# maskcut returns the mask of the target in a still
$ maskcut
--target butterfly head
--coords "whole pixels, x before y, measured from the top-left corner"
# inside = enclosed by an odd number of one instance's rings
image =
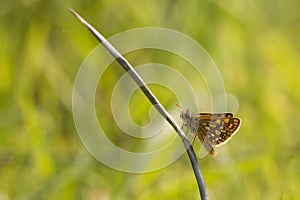
[[[183,126],[186,127],[188,132],[195,133],[197,132],[199,124],[199,120],[197,116],[196,115],[192,113],[187,109],[188,110],[182,110],[180,114],[180,118],[181,118],[183,122]]]
[[[191,119],[192,118],[192,114],[188,109],[186,110],[182,110],[180,114],[180,117],[184,122]]]

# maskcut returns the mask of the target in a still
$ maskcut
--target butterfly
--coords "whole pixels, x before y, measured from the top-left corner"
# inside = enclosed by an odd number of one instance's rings
[[[204,113],[194,114],[187,110],[182,110],[180,116],[183,121],[183,127],[186,127],[188,132],[193,134],[192,145],[196,137],[198,137],[202,144],[205,150],[212,156],[216,155],[215,147],[217,147],[227,143],[238,130],[240,128],[241,122],[240,118],[233,117],[233,113]]]

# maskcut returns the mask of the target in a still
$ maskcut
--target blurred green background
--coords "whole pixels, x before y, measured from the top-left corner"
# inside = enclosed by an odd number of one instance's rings
[[[182,32],[193,38],[205,48],[215,61],[222,75],[227,92],[236,96],[239,100],[239,109],[236,114],[243,120],[242,128],[227,145],[217,150],[219,155],[215,158],[207,157],[199,160],[210,199],[297,199],[300,195],[300,128],[299,124],[300,96],[299,60],[300,44],[300,2],[295,0],[279,1],[198,1],[194,0],[182,1],[171,0],[137,1],[122,0],[99,1],[16,0],[1,2],[0,13],[0,119],[0,199],[160,199],[199,199],[196,182],[186,154],[168,168],[145,174],[130,174],[116,171],[100,163],[89,154],[78,137],[72,117],[72,87],[81,62],[98,43],[86,29],[69,12],[67,8],[71,7],[77,11],[107,37],[132,28],[154,26],[169,28]],[[113,87],[110,79],[104,80],[107,86],[100,91],[102,103],[107,101],[107,105],[96,105],[105,122],[105,127],[117,137],[119,131],[115,125],[111,125],[111,118],[109,96]],[[115,80],[125,72],[116,64],[107,73],[115,74]],[[137,106],[134,110],[135,119],[139,120],[146,110]],[[164,94],[158,94],[165,105],[175,105],[176,99],[164,99]],[[145,55],[145,59],[135,60],[129,59],[133,64],[153,61]],[[127,144],[126,136],[117,142]]]

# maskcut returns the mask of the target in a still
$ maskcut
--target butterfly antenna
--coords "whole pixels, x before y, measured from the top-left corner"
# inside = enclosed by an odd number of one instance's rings
[[[181,104],[176,103],[176,106],[182,109],[183,108],[179,105]]]

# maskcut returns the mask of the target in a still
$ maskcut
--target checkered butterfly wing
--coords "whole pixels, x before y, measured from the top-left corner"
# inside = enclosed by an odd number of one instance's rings
[[[226,143],[237,131],[240,125],[240,119],[238,118],[234,118],[232,113],[201,113],[198,115],[199,123],[197,135],[202,143],[204,147],[211,155],[215,155],[214,147],[217,147],[222,145]]]

